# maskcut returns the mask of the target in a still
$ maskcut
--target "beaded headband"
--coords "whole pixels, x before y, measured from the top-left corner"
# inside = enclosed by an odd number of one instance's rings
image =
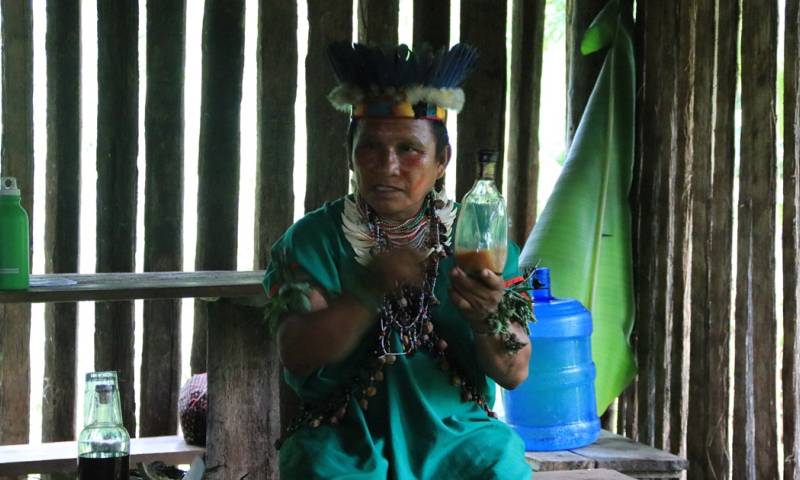
[[[328,56],[339,85],[333,89],[327,98],[336,108],[349,114],[354,118],[413,118],[445,121],[447,109],[459,111],[464,105],[464,94],[460,86],[472,70],[477,57],[477,49],[465,44],[458,44],[449,49],[444,48],[434,51],[429,46],[423,46],[412,52],[405,44],[394,47],[373,47],[345,42],[336,42],[328,47]]]

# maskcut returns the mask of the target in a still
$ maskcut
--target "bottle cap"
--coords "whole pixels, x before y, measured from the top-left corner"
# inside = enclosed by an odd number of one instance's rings
[[[496,163],[498,160],[499,153],[497,150],[487,149],[482,149],[478,151],[478,161],[481,163]]]
[[[17,181],[15,177],[0,177],[0,195],[13,196],[20,196],[20,191],[17,185]]]

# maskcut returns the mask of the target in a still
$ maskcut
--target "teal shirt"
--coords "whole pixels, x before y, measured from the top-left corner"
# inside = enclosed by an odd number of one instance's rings
[[[287,479],[437,479],[450,478],[484,480],[494,479],[511,480],[531,478],[531,470],[525,460],[523,442],[515,432],[503,422],[489,417],[475,402],[461,400],[460,388],[451,385],[450,378],[427,353],[420,352],[411,356],[398,356],[395,364],[384,368],[384,381],[378,384],[378,393],[369,400],[369,408],[364,412],[352,398],[346,416],[339,425],[324,424],[317,428],[303,427],[285,440],[279,452],[281,477]],[[293,225],[273,247],[273,257],[263,282],[267,292],[280,282],[277,252],[286,252],[282,259],[306,275],[331,298],[341,295],[364,270],[354,259],[354,253],[342,230],[341,216],[345,199],[340,199],[306,215]],[[447,257],[440,262],[435,293],[441,304],[432,308],[432,320],[438,334],[448,342],[448,353],[472,379],[473,385],[483,385],[490,405],[494,402],[495,384],[478,369],[472,334],[467,322],[448,298],[449,272],[453,267],[453,257]],[[305,402],[325,401],[331,393],[348,382],[375,336],[369,331],[358,349],[340,363],[324,366],[305,378],[284,370],[286,380]],[[508,279],[517,275],[518,248],[511,244],[503,276]]]

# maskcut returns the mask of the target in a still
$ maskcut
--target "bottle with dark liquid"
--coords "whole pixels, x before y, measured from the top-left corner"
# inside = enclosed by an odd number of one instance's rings
[[[497,274],[502,272],[506,261],[507,251],[508,223],[505,202],[494,182],[498,152],[491,150],[479,150],[478,155],[479,175],[471,190],[465,195],[461,203],[454,239],[455,261],[466,273],[476,274],[486,267]]]
[[[86,379],[84,414],[85,426],[78,439],[78,467],[80,480],[129,480],[130,437],[122,422],[117,376],[116,372],[95,372],[87,374]]]

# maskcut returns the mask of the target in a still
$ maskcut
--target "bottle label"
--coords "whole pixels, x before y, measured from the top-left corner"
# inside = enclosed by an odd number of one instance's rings
[[[19,268],[0,268],[0,275],[14,275],[19,274],[20,270]]]

